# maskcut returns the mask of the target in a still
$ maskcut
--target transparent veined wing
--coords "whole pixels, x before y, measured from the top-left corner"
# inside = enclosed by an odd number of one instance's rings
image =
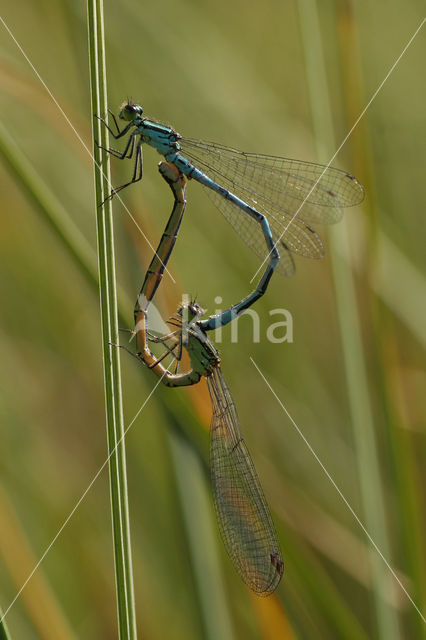
[[[276,270],[286,275],[292,275],[294,268],[293,260],[285,249],[310,258],[320,258],[325,254],[322,243],[316,232],[304,220],[325,223],[337,222],[341,218],[344,206],[351,206],[360,202],[363,197],[363,189],[354,177],[341,170],[312,163],[269,156],[245,153],[212,143],[184,138],[180,142],[182,153],[211,178],[265,215],[269,221],[274,241],[283,256]],[[232,203],[210,189],[205,189],[216,206],[248,245],[262,259],[266,257],[265,247],[257,224]]]
[[[301,203],[305,201],[298,215],[303,220],[325,224],[337,222],[342,217],[342,208],[357,205],[363,200],[364,190],[360,183],[350,174],[339,169],[315,163],[259,154],[248,153],[229,148],[215,143],[184,138],[179,142],[186,155],[207,169],[212,169],[256,199],[262,200],[267,207],[268,202],[292,217],[299,208]]]
[[[279,543],[270,512],[251,458],[241,434],[237,413],[228,387],[225,381],[220,367],[216,367],[207,379],[213,410],[211,429],[210,452],[211,478],[214,504],[221,535],[228,553],[243,581],[258,595],[267,596],[276,589],[283,573],[283,562]]]

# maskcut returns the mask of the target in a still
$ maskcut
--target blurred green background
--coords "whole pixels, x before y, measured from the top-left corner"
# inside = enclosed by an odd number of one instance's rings
[[[239,341],[231,342],[231,328],[224,329],[220,346],[224,371],[238,408],[242,428],[275,519],[285,558],[285,575],[275,595],[265,600],[253,597],[237,577],[220,541],[211,504],[207,464],[210,408],[205,382],[190,390],[156,389],[126,436],[135,585],[139,636],[151,639],[245,638],[250,639],[410,639],[423,637],[422,606],[425,593],[424,520],[425,330],[425,87],[424,82],[425,36],[423,27],[332,164],[354,173],[366,187],[366,200],[329,234],[322,228],[327,257],[319,263],[296,257],[297,271],[292,280],[274,276],[267,294],[257,305],[262,339],[254,344],[250,317],[239,320]],[[36,172],[45,187],[88,243],[87,257],[93,260],[96,247],[92,164],[89,156],[2,24],[0,118],[2,209],[0,300],[1,308],[0,606],[6,610],[106,457],[99,307],[96,290],[63,238],[38,204],[29,169]],[[424,5],[421,1],[360,3],[340,2],[226,2],[106,0],[105,13],[109,102],[114,112],[127,96],[143,105],[146,114],[171,125],[185,136],[214,140],[242,149],[327,163],[420,24]],[[6,617],[12,638],[110,639],[117,637],[108,478],[103,471]],[[180,236],[169,266],[176,283],[166,276],[155,301],[165,317],[174,312],[182,292],[197,294],[200,303],[214,313],[216,296],[223,297],[222,309],[248,294],[258,262],[215,209],[198,184],[188,184],[188,205]],[[86,15],[85,3],[62,0],[19,0],[6,7],[2,17],[89,149],[91,132]],[[117,272],[127,326],[131,326],[133,304],[153,252],[120,203],[114,202]],[[123,199],[152,245],[156,246],[171,208],[171,198],[156,169],[159,156],[145,149],[143,182],[123,192]],[[123,352],[122,367],[126,426],[130,423],[158,381]],[[271,309],[289,309],[294,322],[294,342],[273,344],[265,338]],[[303,439],[249,359],[255,361],[303,434]],[[114,162],[113,184],[126,182],[131,164]],[[366,530],[395,572],[395,577],[369,541]],[[24,156],[13,163],[11,150]],[[344,496],[340,496],[318,459]]]

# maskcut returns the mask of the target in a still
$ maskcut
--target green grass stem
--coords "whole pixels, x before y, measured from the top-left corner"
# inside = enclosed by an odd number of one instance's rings
[[[332,246],[348,243],[346,227],[343,222],[329,233],[332,271],[336,297],[336,303],[343,353],[353,436],[356,451],[355,455],[363,510],[360,516],[369,534],[386,559],[392,562],[385,509],[385,496],[383,491],[374,421],[374,415],[368,383],[366,358],[363,345],[360,315],[356,299],[354,278],[350,266]],[[306,68],[307,84],[317,151],[321,160],[332,157],[338,146],[334,129],[331,102],[329,92],[317,3],[298,0],[299,17]],[[371,546],[371,564],[373,579],[373,599],[379,637],[383,640],[399,640],[400,634],[397,613],[384,596],[389,576],[389,570],[375,548]]]
[[[11,640],[11,637],[9,633],[6,625],[6,621],[3,618],[3,612],[0,608],[0,640]]]
[[[177,484],[177,491],[179,495],[194,575],[197,585],[199,608],[204,630],[203,637],[207,640],[232,640],[234,636],[230,614],[226,602],[225,587],[220,566],[220,556],[218,548],[218,538],[215,534],[215,525],[206,483],[206,477],[200,461],[200,457],[192,444],[177,431],[171,430],[169,436],[171,456],[174,465]]]
[[[112,208],[110,199],[102,207],[98,206],[110,192],[109,158],[101,158],[101,152],[94,142],[95,203],[98,247],[99,284],[102,332],[107,431],[111,504],[119,636],[120,640],[133,640],[137,637],[130,536],[124,431],[119,354],[118,349],[110,345],[119,343],[118,311],[116,283]],[[95,115],[105,116],[107,112],[107,103],[103,11],[103,0],[88,0],[88,25],[92,111],[94,140],[98,140],[103,147],[109,147],[107,132]]]

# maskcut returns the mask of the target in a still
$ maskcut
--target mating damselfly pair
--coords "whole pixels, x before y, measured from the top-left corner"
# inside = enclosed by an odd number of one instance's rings
[[[122,159],[135,157],[133,177],[129,182],[112,191],[111,196],[142,178],[142,143],[152,145],[168,161],[160,164],[160,172],[174,193],[174,206],[157,250],[147,272],[134,309],[135,331],[138,348],[136,357],[152,370],[167,387],[194,385],[206,377],[213,409],[210,443],[210,463],[214,504],[223,541],[238,572],[247,585],[259,595],[270,595],[279,584],[284,568],[280,546],[271,515],[252,461],[241,433],[237,412],[221,369],[219,353],[206,335],[209,331],[229,323],[264,294],[275,269],[289,276],[295,271],[291,251],[310,257],[321,257],[323,253],[322,243],[316,233],[302,218],[318,222],[334,222],[341,218],[342,208],[362,201],[363,189],[354,177],[340,170],[293,160],[243,153],[220,145],[182,138],[171,128],[142,117],[142,107],[125,102],[118,116],[129,123],[121,131],[114,115],[116,133],[103,121],[115,139],[130,135],[123,152],[107,149],[115,157]],[[176,241],[185,206],[186,177],[196,180],[206,187],[215,204],[251,248],[268,263],[256,289],[245,298],[225,311],[203,320],[204,310],[194,301],[183,304],[169,322],[173,330],[165,336],[154,336],[147,328],[148,307],[155,294]],[[183,350],[187,351],[191,365],[189,371],[179,372]],[[149,342],[162,344],[165,352],[159,358],[151,352]],[[174,359],[173,370],[163,364],[170,355]],[[281,262],[277,246],[283,249]]]

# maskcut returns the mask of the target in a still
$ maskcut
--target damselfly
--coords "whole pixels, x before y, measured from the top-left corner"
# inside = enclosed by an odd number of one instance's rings
[[[162,162],[159,167],[162,175],[169,184],[174,194],[174,207],[157,250],[147,272],[134,309],[135,331],[138,350],[135,356],[157,375],[167,387],[177,387],[192,385],[206,378],[213,409],[210,440],[210,459],[212,488],[215,509],[222,538],[235,567],[246,584],[256,593],[263,596],[271,594],[277,586],[283,573],[283,564],[280,547],[268,505],[266,501],[254,466],[242,436],[235,406],[221,369],[219,353],[207,336],[207,332],[231,321],[263,294],[274,269],[268,264],[258,287],[246,298],[218,315],[202,320],[204,310],[194,301],[184,302],[168,323],[174,328],[168,335],[156,336],[147,329],[148,308],[162,279],[165,267],[175,244],[185,205],[185,178],[173,165]],[[179,373],[184,349],[187,353],[190,361],[190,370]],[[164,354],[158,357],[151,352],[149,342],[160,344],[165,348]],[[174,359],[168,369],[164,364],[168,355]]]
[[[321,258],[324,253],[322,242],[316,232],[307,222],[330,224],[336,222],[341,218],[343,208],[359,204],[363,198],[363,188],[352,175],[336,168],[323,166],[319,164],[271,156],[242,152],[216,143],[184,138],[170,127],[146,118],[140,105],[127,102],[121,106],[118,118],[129,123],[120,131],[115,115],[110,111],[117,131],[112,130],[105,120],[101,119],[113,137],[117,139],[129,134],[128,140],[122,152],[112,148],[105,150],[120,159],[135,157],[133,176],[130,181],[111,191],[110,197],[131,184],[140,180],[143,174],[142,144],[146,143],[154,148],[186,176],[199,182],[205,187],[212,201],[252,250],[263,260],[268,254],[275,262],[275,269],[285,275],[293,275],[294,263],[291,252],[312,258]],[[263,233],[264,242],[259,233],[259,224]],[[280,262],[277,247],[282,250]]]

